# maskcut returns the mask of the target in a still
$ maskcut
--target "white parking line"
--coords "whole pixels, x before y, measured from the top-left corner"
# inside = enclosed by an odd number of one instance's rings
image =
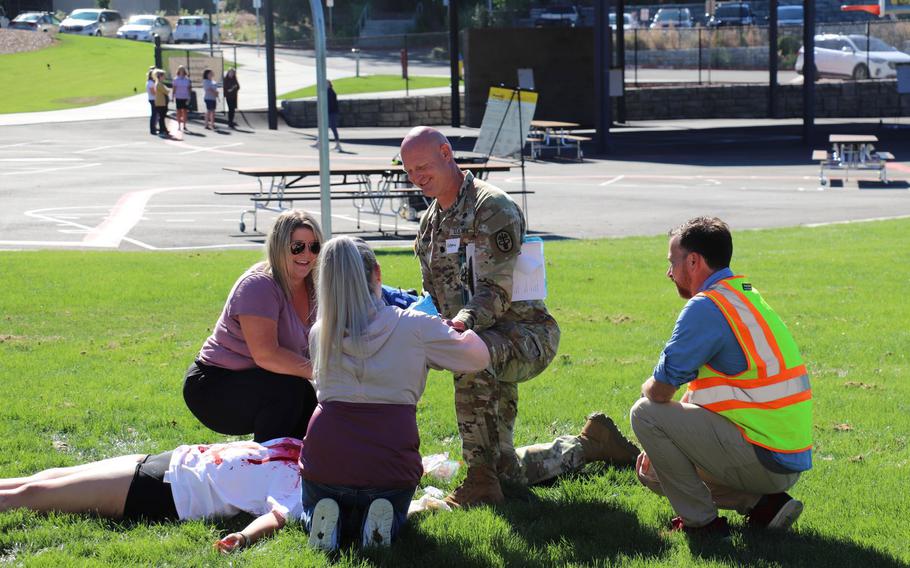
[[[4,145],[0,145],[0,148],[7,148],[18,147],[35,144],[39,144],[54,141],[49,139],[48,140],[44,140],[33,142],[27,142],[12,144]]]
[[[0,175],[17,175],[34,174],[68,170],[81,169],[95,167],[102,165],[101,163],[91,163],[82,165],[56,168],[48,168],[33,170],[23,170],[11,172],[5,172]]]
[[[598,185],[602,187],[610,185],[621,180],[626,176],[624,175],[619,175]]]
[[[101,146],[82,150],[74,151],[73,154],[88,153],[106,149],[122,147],[140,145],[145,145],[147,142],[133,142],[129,143]]]
[[[217,150],[219,149],[233,147],[238,146],[244,144],[241,142],[237,142],[239,143],[235,143],[218,146],[209,147],[203,148],[199,148],[185,152],[181,153],[180,155],[186,155]]]

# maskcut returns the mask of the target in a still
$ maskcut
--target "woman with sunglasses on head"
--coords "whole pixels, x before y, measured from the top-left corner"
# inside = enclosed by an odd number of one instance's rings
[[[290,209],[278,216],[267,239],[267,260],[251,267],[234,284],[216,326],[186,373],[183,390],[184,398],[191,412],[207,427],[221,434],[234,435],[252,434],[257,442],[288,436],[302,439],[316,404],[308,346],[309,333],[316,316],[314,272],[322,240],[321,228],[309,213]]]

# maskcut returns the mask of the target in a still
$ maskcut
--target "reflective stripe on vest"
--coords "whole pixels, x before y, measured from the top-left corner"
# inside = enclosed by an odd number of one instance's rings
[[[736,375],[726,375],[706,365],[701,368],[696,379],[689,384],[688,401],[724,416],[736,424],[748,441],[774,451],[796,452],[811,448],[811,390],[809,378],[795,343],[778,316],[741,275],[717,282],[701,294],[712,300],[722,312],[738,341],[747,361],[747,369]]]

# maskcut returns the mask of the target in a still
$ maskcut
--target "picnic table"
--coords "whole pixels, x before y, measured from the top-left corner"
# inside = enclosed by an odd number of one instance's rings
[[[571,130],[577,128],[581,125],[573,122],[543,120],[532,120],[528,139],[532,159],[536,159],[540,154],[541,150],[550,149],[555,149],[558,156],[565,149],[574,149],[577,160],[581,161],[583,157],[581,142],[590,141],[590,137],[576,134]]]
[[[377,216],[378,231],[382,233],[382,217],[394,217],[394,233],[398,236],[398,219],[409,198],[423,198],[422,192],[411,184],[401,167],[393,164],[377,165],[335,166],[331,168],[330,196],[332,200],[351,200],[357,212],[357,229],[361,228],[361,212]],[[320,176],[319,167],[292,168],[270,167],[225,167],[224,170],[256,178],[259,185],[258,191],[214,191],[216,195],[245,196],[250,199],[252,206],[240,213],[239,230],[244,233],[247,227],[246,216],[251,214],[253,221],[253,231],[258,231],[257,216],[259,210],[279,212],[294,207],[294,201],[320,201],[322,197],[319,183],[309,183],[306,179]],[[459,163],[461,170],[469,170],[482,180],[493,172],[509,172],[512,164],[501,162]]]
[[[878,171],[880,181],[887,183],[887,162],[896,158],[889,152],[875,151],[874,144],[878,142],[878,138],[874,135],[858,135],[830,134],[829,139],[832,148],[830,152],[824,149],[812,151],[812,159],[820,163],[819,183],[824,186],[829,182],[825,174],[825,170],[843,170],[845,181],[849,179],[849,170],[867,170]]]

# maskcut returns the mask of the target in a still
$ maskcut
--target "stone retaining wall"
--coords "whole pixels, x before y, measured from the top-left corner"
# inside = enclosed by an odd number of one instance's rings
[[[626,90],[627,120],[693,119],[703,118],[768,118],[768,87],[764,85],[706,86],[687,85],[683,86],[632,88]],[[903,107],[896,89],[896,80],[884,81],[833,82],[816,84],[816,118],[851,117],[893,117],[910,114],[910,95],[903,95]],[[798,118],[802,116],[802,85],[783,85],[778,88],[777,118]]]
[[[645,88],[626,88],[626,120],[645,120],[719,118],[768,118],[768,87],[764,85],[682,85],[678,86],[653,86]],[[451,125],[451,108],[449,95],[416,95],[409,98],[359,99],[340,100],[340,127],[409,127],[419,125]],[[841,117],[891,117],[910,115],[910,95],[903,95],[903,102],[896,91],[896,80],[820,83],[816,85],[816,114],[818,118]],[[290,127],[316,127],[316,100],[311,100],[282,101],[282,113]],[[802,116],[802,85],[781,85],[778,90],[778,118],[798,118]]]
[[[451,125],[451,97],[447,95],[414,95],[406,98],[344,99],[339,99],[339,127],[404,127],[420,125]],[[316,108],[316,100],[301,100],[285,100],[281,102],[281,111],[286,121],[291,127],[317,127]],[[464,97],[461,97],[462,105],[462,116],[464,116]]]

